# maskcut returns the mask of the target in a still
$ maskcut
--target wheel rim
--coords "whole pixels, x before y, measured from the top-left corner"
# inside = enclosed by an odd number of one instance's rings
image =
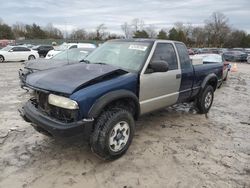
[[[36,58],[34,56],[30,56],[29,59],[30,60],[34,60]]]
[[[4,61],[3,57],[0,57],[0,62],[3,62]]]
[[[122,150],[126,145],[128,141],[130,134],[130,128],[128,123],[124,121],[120,121],[122,122],[117,123],[113,128],[110,133],[109,140],[109,146],[110,150],[114,152],[118,152]]]
[[[212,99],[213,97],[211,92],[208,92],[205,98],[205,107],[206,109],[209,108],[212,102]]]

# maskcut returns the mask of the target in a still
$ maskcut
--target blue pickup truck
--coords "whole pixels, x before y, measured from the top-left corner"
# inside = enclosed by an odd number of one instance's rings
[[[214,92],[219,84],[222,80],[223,64],[204,64],[193,66],[190,60],[186,46],[180,42],[164,40],[142,39],[133,39],[131,40],[112,40],[105,43],[88,56],[84,62],[59,68],[37,72],[27,76],[25,85],[32,90],[33,95],[29,101],[24,105],[21,111],[22,117],[27,121],[38,131],[45,134],[57,137],[72,136],[82,133],[89,139],[92,151],[104,159],[114,159],[119,157],[126,152],[132,141],[135,129],[135,121],[141,115],[178,103],[194,101],[199,113],[203,114],[208,112],[213,102]]]

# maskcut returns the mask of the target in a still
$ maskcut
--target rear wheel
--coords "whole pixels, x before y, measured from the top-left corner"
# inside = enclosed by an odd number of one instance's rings
[[[30,55],[28,58],[28,60],[32,60],[36,59],[34,55]]]
[[[1,54],[0,59],[0,63],[4,62],[4,58]]]
[[[214,96],[214,90],[212,86],[211,85],[207,85],[199,96],[197,100],[197,103],[196,103],[198,110],[199,113],[202,114],[208,113],[208,112],[210,109],[212,105]]]
[[[126,152],[130,145],[132,141],[134,133],[134,127],[135,123],[132,115],[129,111],[119,108],[113,108],[102,113],[95,123],[95,129],[90,139],[90,143],[92,151],[105,160],[116,159],[122,156]]]

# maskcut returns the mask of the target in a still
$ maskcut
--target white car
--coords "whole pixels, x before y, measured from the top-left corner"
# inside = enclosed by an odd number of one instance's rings
[[[14,61],[19,61],[32,60],[38,58],[39,58],[39,54],[35,51],[25,47],[19,46],[8,46],[0,50],[0,64],[1,62]]]
[[[62,51],[69,49],[76,48],[96,48],[96,45],[89,43],[64,43],[62,44],[53,50],[50,50],[47,54],[45,58],[48,59],[52,58],[54,56]]]

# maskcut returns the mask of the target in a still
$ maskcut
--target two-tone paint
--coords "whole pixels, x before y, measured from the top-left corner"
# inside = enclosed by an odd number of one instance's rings
[[[113,100],[126,98],[130,98],[136,103],[138,116],[149,112],[181,102],[189,101],[194,99],[202,88],[210,81],[214,83],[214,89],[216,89],[217,83],[222,78],[222,65],[216,64],[210,64],[197,66],[193,66],[189,58],[187,50],[184,44],[180,42],[161,40],[145,40],[152,43],[150,52],[143,66],[139,72],[127,72],[115,67],[108,65],[71,65],[64,67],[47,71],[42,71],[29,76],[26,84],[31,87],[48,91],[54,93],[64,95],[77,102],[79,106],[79,120],[88,118],[93,119],[99,110]],[[150,63],[156,47],[160,43],[167,43],[173,46],[177,58],[178,68],[174,70],[170,70],[166,72],[160,72],[146,73],[147,68]],[[76,76],[66,76],[70,73]]]

